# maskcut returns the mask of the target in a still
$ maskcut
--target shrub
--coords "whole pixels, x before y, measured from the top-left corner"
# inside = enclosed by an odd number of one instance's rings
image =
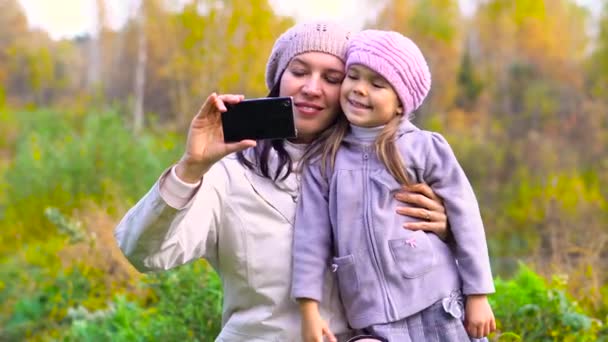
[[[90,199],[98,203],[131,202],[145,193],[167,165],[178,157],[179,139],[169,135],[158,137],[146,135],[136,138],[125,127],[120,116],[116,112],[93,113],[83,118],[73,118],[53,112],[41,111],[16,114],[21,132],[15,144],[16,150],[14,159],[3,175],[4,198],[9,202],[4,205],[3,219],[0,227],[3,231],[0,243],[0,255],[8,253],[15,240],[22,243],[48,236],[57,231],[44,216],[44,210],[50,206],[57,207],[60,211],[69,213]]]
[[[144,308],[141,304],[126,301],[123,297],[117,297],[109,309],[96,313],[80,310],[80,315],[74,314],[71,327],[65,339],[73,341],[213,341],[219,332],[222,300],[221,285],[218,277],[205,262],[194,262],[171,271],[149,275],[142,285],[151,290],[157,301]]]
[[[523,341],[597,341],[599,332],[603,326],[602,322],[587,315],[579,306],[577,302],[568,297],[565,291],[566,286],[565,279],[557,276],[548,284],[540,276],[521,263],[517,274],[510,280],[506,281],[499,278],[495,279],[496,293],[489,298],[499,325],[499,330],[516,335]]]

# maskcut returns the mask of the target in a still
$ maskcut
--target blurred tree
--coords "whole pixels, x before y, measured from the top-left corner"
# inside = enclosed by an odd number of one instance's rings
[[[393,0],[388,2],[387,6],[379,16],[374,26],[384,29],[388,29],[397,31],[412,39],[421,49],[429,64],[433,78],[431,93],[423,106],[422,112],[445,111],[454,101],[456,94],[456,88],[460,57],[462,52],[463,21],[457,0]]]
[[[596,42],[595,48],[590,59],[590,64],[589,75],[591,90],[591,94],[596,98],[603,101],[608,105],[608,1],[605,0],[599,23],[599,31]]]
[[[100,87],[103,82],[102,73],[102,62],[103,56],[102,45],[101,41],[102,37],[101,33],[106,21],[106,9],[104,0],[95,0],[92,2],[93,8],[93,14],[92,18],[93,22],[93,31],[88,42],[88,56],[87,79],[87,84],[89,91],[94,92]]]
[[[538,86],[552,88],[544,94],[552,96],[557,95],[560,101],[558,107],[562,110],[568,111],[580,104],[580,97],[575,95],[583,93],[583,77],[580,68],[584,59],[588,41],[586,29],[588,13],[573,0],[540,1],[536,0],[492,0],[480,4],[476,18],[475,30],[479,40],[479,58],[477,62],[485,67],[487,78],[491,81],[497,108],[502,114],[519,115],[529,115],[531,111],[543,112],[537,108],[527,108],[523,94],[529,86],[534,86],[530,81],[541,80],[545,83]],[[529,118],[520,123],[515,129],[526,132],[531,122],[539,118]],[[553,111],[550,115],[557,117],[558,112]]]
[[[28,35],[27,20],[21,7],[17,0],[3,0],[0,9],[0,91],[4,97],[9,98],[16,93],[18,94],[19,87],[23,81],[19,79],[18,74],[14,70],[10,70],[9,66],[15,63],[15,60],[19,58],[18,52],[22,50],[20,43],[20,38],[22,39]]]
[[[456,102],[458,106],[468,111],[472,110],[479,96],[483,86],[473,64],[469,48],[464,53],[458,73],[458,79],[457,77],[458,84]]]
[[[249,97],[265,95],[264,74],[265,64],[275,39],[291,24],[290,20],[276,17],[266,0],[247,1],[243,0],[215,1],[198,1],[186,6],[182,12],[172,17],[167,29],[159,33],[160,27],[155,25],[155,37],[160,38],[155,44],[162,43],[163,53],[156,54],[156,58],[164,56],[164,62],[157,70],[157,77],[163,81],[165,94],[168,90],[173,111],[177,116],[179,125],[187,124],[208,93],[214,91],[223,92],[242,93]]]
[[[144,3],[140,3],[137,18],[138,35],[137,46],[137,57],[135,73],[134,92],[133,128],[134,134],[139,134],[143,128],[144,122],[144,98],[145,92],[147,51],[145,23],[146,25],[145,8]]]
[[[265,0],[248,1],[240,0],[221,1],[191,1],[177,11],[167,8],[165,2],[160,0],[151,0],[143,3],[146,19],[144,24],[146,52],[144,111],[157,114],[162,122],[173,122],[180,126],[186,126],[208,93],[213,91],[242,93],[249,97],[266,95],[263,76],[265,64],[275,38],[291,24],[291,20],[276,16]],[[119,70],[136,70],[141,42],[135,15],[121,32],[109,34],[112,46],[123,47],[122,53],[105,62]],[[109,97],[124,102],[130,97],[137,103],[133,90],[133,73],[111,72],[111,87],[105,87]]]

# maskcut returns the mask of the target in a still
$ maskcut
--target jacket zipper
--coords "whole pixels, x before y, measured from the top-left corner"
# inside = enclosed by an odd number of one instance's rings
[[[369,148],[365,146],[363,155],[364,169],[363,179],[364,189],[364,202],[365,204],[364,217],[371,246],[371,250],[376,271],[381,286],[385,301],[387,305],[384,306],[385,312],[389,320],[396,320],[397,318],[396,308],[394,307],[394,303],[389,292],[384,275],[383,269],[379,260],[376,241],[370,218],[371,207],[371,203],[368,199],[368,190],[369,174],[368,170],[369,160]]]

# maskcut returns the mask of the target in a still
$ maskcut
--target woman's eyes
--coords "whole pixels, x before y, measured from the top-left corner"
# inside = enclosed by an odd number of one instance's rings
[[[341,75],[323,75],[322,78],[327,82],[331,84],[339,84],[343,81],[343,76]],[[302,69],[290,69],[290,73],[296,77],[302,77],[310,74],[312,73],[308,70]]]
[[[325,78],[328,83],[333,84],[338,84],[342,82],[343,78],[340,76],[326,76]]]
[[[298,69],[291,69],[291,73],[296,76],[304,76],[307,72],[306,70]]]

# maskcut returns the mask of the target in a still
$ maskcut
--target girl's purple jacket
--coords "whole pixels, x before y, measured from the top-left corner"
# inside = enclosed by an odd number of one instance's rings
[[[405,229],[403,223],[410,219],[396,213],[396,207],[405,205],[395,200],[393,196],[401,187],[376,156],[373,146],[356,140],[348,134],[337,156],[334,169],[323,178],[319,161],[312,162],[303,172],[302,191],[296,215],[294,244],[292,297],[322,301],[323,273],[328,266],[337,274],[340,292],[349,323],[354,328],[361,328],[376,324],[396,321],[421,311],[460,288],[464,294],[493,294],[494,289],[484,229],[477,201],[470,183],[446,140],[439,134],[419,129],[405,119],[399,128],[395,142],[412,182],[426,182],[444,200],[453,239],[446,243],[439,239],[435,234]]]

